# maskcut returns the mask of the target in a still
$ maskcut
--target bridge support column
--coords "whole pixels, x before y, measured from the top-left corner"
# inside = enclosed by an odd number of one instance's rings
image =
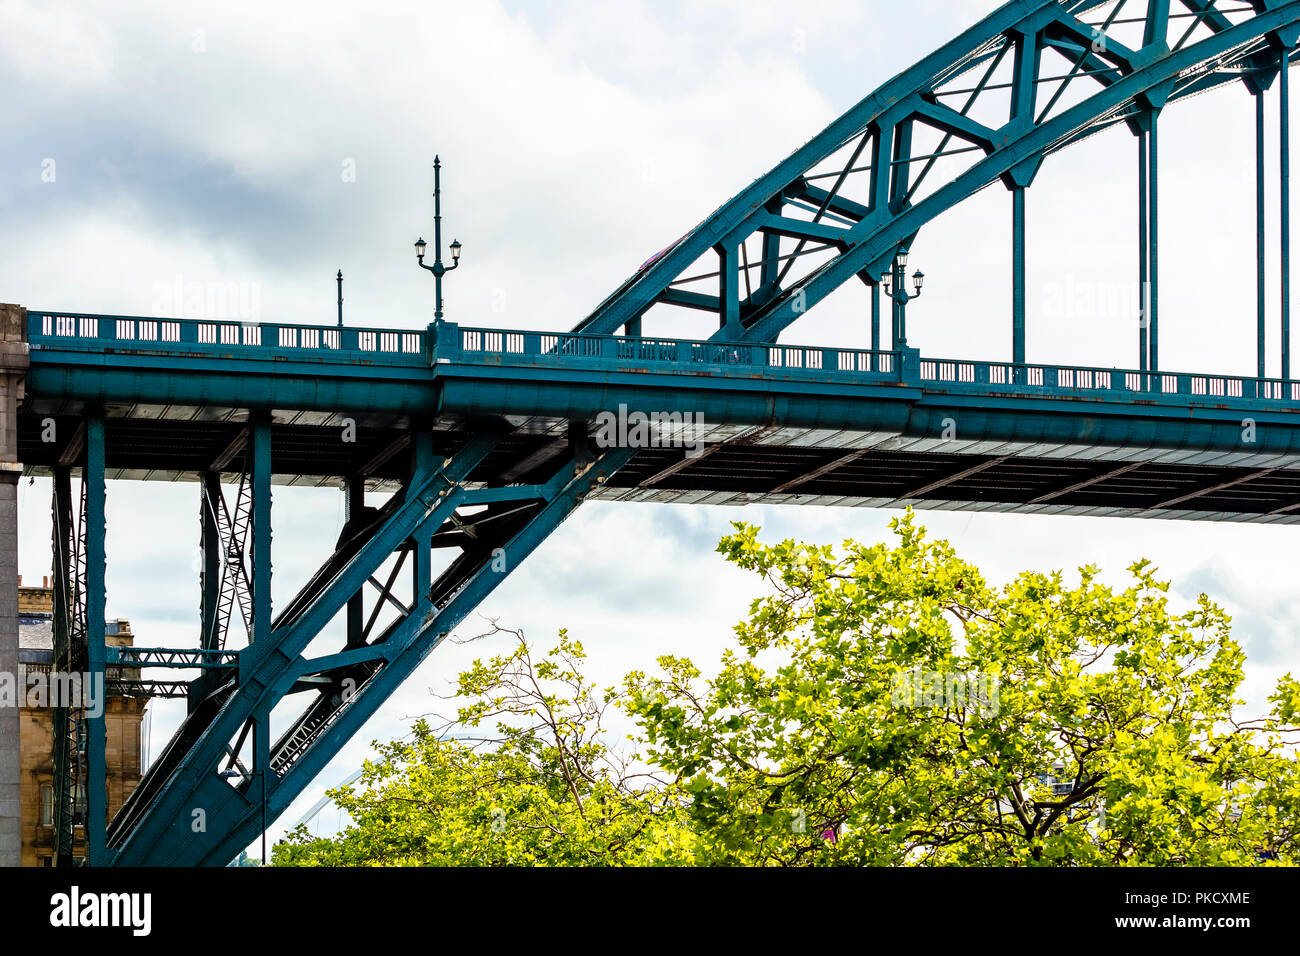
[[[1140,306],[1139,331],[1139,369],[1145,372],[1148,367],[1148,333],[1150,308],[1149,297],[1150,288],[1149,261],[1148,160],[1149,156],[1147,134],[1145,130],[1138,134],[1139,154],[1138,168],[1139,190],[1138,213],[1139,237],[1139,284]]]
[[[361,518],[365,500],[365,477],[355,474],[344,483],[345,507],[345,527],[355,527],[354,522]],[[364,601],[362,595],[360,591],[347,602],[346,618],[347,644],[349,648],[358,646],[364,642]]]
[[[219,650],[225,634],[225,626],[220,613],[223,572],[226,560],[225,544],[221,534],[221,511],[224,505],[220,471],[210,470],[202,473],[200,480],[200,648],[207,650]],[[190,682],[189,707],[191,711],[207,694],[215,677],[214,672],[205,670]]]
[[[1139,199],[1138,208],[1139,230],[1139,282],[1141,307],[1139,329],[1139,369],[1156,373],[1159,369],[1159,278],[1158,233],[1159,213],[1158,130],[1159,108],[1152,107],[1139,118]]]
[[[219,509],[221,505],[220,472],[210,471],[203,473],[201,482],[200,547],[201,558],[200,599],[201,636],[200,646],[205,649],[217,649],[219,628],[218,609],[221,589],[222,545],[219,530]]]
[[[1014,167],[1004,178],[1004,183],[1012,192],[1012,270],[1013,274],[1012,359],[1014,365],[1023,366],[1027,360],[1025,343],[1026,321],[1027,244],[1026,239],[1027,217],[1026,210],[1028,189],[1032,184],[1041,166],[1041,158],[1035,157]],[[1024,370],[1018,367],[1014,373],[1015,382],[1023,382],[1025,378]]]
[[[433,528],[420,528],[412,537],[412,577],[411,607],[423,620],[435,612],[431,597],[433,582],[431,553]],[[410,482],[413,486],[424,476],[434,473],[438,468],[432,442],[432,420],[416,416],[412,422],[412,448]],[[576,428],[581,423],[570,423],[571,439]]]
[[[19,633],[17,599],[17,484],[21,474],[17,446],[17,409],[23,397],[25,374],[28,367],[28,350],[25,338],[26,312],[21,306],[0,304],[0,671],[17,676],[19,667]],[[19,711],[16,707],[0,709],[0,867],[21,865],[21,800]]]
[[[1257,378],[1267,377],[1266,338],[1267,310],[1266,273],[1267,250],[1266,227],[1267,223],[1265,154],[1266,138],[1266,116],[1263,87],[1254,90],[1256,114],[1256,180],[1257,258],[1256,266],[1257,280]]]
[[[272,503],[271,480],[271,424],[269,414],[255,414],[250,424],[249,452],[250,456],[249,478],[252,490],[252,590],[253,618],[250,642],[254,644],[265,640],[270,633],[272,618],[271,585],[271,507]]]
[[[1158,122],[1159,113],[1153,111],[1149,136],[1149,261],[1150,270],[1148,356],[1148,367],[1154,373],[1159,371],[1159,252],[1158,248],[1159,226]]]
[[[253,618],[249,645],[258,652],[263,652],[271,646],[272,611],[271,588],[272,567],[271,556],[271,508],[272,502],[271,479],[272,472],[271,421],[269,413],[256,412],[251,416],[249,443],[250,460],[248,472],[252,490],[252,594]],[[253,751],[252,776],[257,778],[261,788],[265,788],[270,767],[271,733],[269,707],[260,707],[252,715]],[[257,792],[264,803],[264,789]],[[262,839],[265,847],[265,832],[262,828]]]
[[[60,464],[54,469],[52,504],[52,550],[54,578],[53,629],[53,669],[68,672],[84,666],[79,645],[84,636],[80,624],[84,619],[82,612],[82,589],[76,557],[80,542],[79,509],[74,511],[70,465]],[[85,788],[80,749],[77,745],[79,708],[60,706],[54,712],[53,790],[55,799],[53,853],[55,866],[65,867],[73,865],[74,819],[80,806],[79,791]]]
[[[94,414],[86,420],[86,462],[83,478],[86,498],[85,561],[87,668],[93,688],[99,688],[99,706],[86,710],[87,750],[86,806],[87,863],[91,866],[106,865],[107,791],[105,699],[102,692],[105,687],[106,524],[105,425],[102,415]]]
[[[1012,190],[1013,198],[1013,303],[1012,360],[1018,367],[1026,362],[1025,346],[1026,280],[1026,191],[1024,187],[1018,186]]]
[[[724,333],[724,338],[738,340],[744,335],[740,322],[740,258],[738,246],[719,246],[718,248],[720,274],[719,283],[719,298],[720,304],[719,327]]]
[[[1280,87],[1280,169],[1281,235],[1280,239],[1281,271],[1281,378],[1290,379],[1290,362],[1291,343],[1290,336],[1291,294],[1290,137],[1290,114],[1289,49],[1284,47],[1281,54]]]

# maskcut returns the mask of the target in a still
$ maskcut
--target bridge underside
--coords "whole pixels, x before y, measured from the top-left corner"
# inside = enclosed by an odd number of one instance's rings
[[[593,500],[724,505],[771,504],[932,509],[1284,523],[1300,523],[1300,456],[1182,449],[1120,449],[1023,442],[967,442],[856,431],[831,432],[798,428],[722,426],[705,431],[693,447],[644,448],[588,498]],[[216,469],[232,482],[243,472],[248,426],[245,410],[163,408],[110,410],[104,424],[107,479],[191,482]],[[280,485],[334,487],[361,475],[369,491],[390,492],[398,490],[412,468],[411,423],[406,416],[377,416],[357,424],[355,441],[343,442],[344,417],[324,412],[275,412],[271,425],[272,481]],[[531,484],[549,479],[570,454],[569,422],[561,418],[510,419],[513,430],[469,475],[469,485]],[[67,449],[41,440],[42,425],[53,416],[63,434],[74,434],[80,420],[68,410],[35,403],[20,416],[19,448],[28,475],[51,476]],[[447,457],[463,445],[473,429],[458,418],[444,418],[432,424],[433,455]]]

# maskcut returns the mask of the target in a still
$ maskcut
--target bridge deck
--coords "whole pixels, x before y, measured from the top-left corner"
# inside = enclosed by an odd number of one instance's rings
[[[702,455],[677,447],[643,448],[593,498],[721,504],[773,503],[934,508],[1281,522],[1300,522],[1300,382],[1230,376],[931,359],[911,351],[887,352],[462,328],[447,324],[417,332],[34,313],[28,313],[32,366],[20,427],[20,454],[29,474],[47,474],[68,452],[66,444],[41,441],[48,418],[75,431],[81,410],[93,402],[106,412],[108,476],[147,480],[194,480],[204,469],[238,473],[249,408],[272,411],[275,480],[291,484],[333,484],[347,475],[364,474],[374,488],[392,487],[409,469],[409,425],[414,415],[433,419],[436,454],[448,455],[462,444],[479,418],[507,416],[517,429],[512,439],[475,469],[470,480],[487,484],[540,481],[565,458],[569,420],[589,421],[619,409],[699,415]],[[348,418],[356,422],[356,442],[339,439]]]

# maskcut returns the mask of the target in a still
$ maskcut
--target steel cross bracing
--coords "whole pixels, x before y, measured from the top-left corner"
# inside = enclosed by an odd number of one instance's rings
[[[1258,94],[1270,85],[1284,56],[1294,59],[1300,3],[1143,0],[1064,2],[1053,0],[1014,0],[880,88],[650,261],[574,328],[576,332],[640,334],[642,318],[657,305],[699,310],[716,316],[714,340],[770,343],[807,311],[844,283],[860,279],[874,294],[872,349],[880,349],[879,284],[898,252],[908,250],[921,227],[975,193],[999,181],[1013,192],[1016,268],[1012,344],[1013,361],[1023,362],[1025,192],[1047,156],[1113,126],[1125,126],[1138,136],[1151,166],[1144,192],[1144,276],[1152,288],[1149,322],[1142,324],[1140,367],[1158,367],[1158,310],[1155,147],[1156,121],[1163,107],[1233,81]],[[1284,354],[1282,377],[1289,377],[1288,356]]]
[[[1013,0],[860,103],[637,272],[571,333],[477,329],[441,323],[413,331],[29,312],[27,402],[19,417],[19,451],[29,473],[55,476],[57,573],[67,580],[63,616],[84,602],[82,621],[103,618],[103,484],[111,478],[201,482],[202,597],[199,650],[113,649],[84,638],[86,667],[117,667],[123,689],[173,694],[181,683],[144,680],[139,667],[195,667],[186,721],[109,827],[91,784],[86,828],[92,863],[224,865],[254,838],[263,789],[273,819],[436,645],[584,499],[901,505],[1300,523],[1300,381],[1292,380],[1285,343],[1278,376],[1268,376],[1263,341],[1265,181],[1259,173],[1260,262],[1259,365],[1256,376],[1168,371],[1159,365],[1159,115],[1166,105],[1238,80],[1255,96],[1261,157],[1266,124],[1263,93],[1278,80],[1285,113],[1300,17],[1300,2]],[[1024,351],[1024,249],[1027,191],[1046,156],[1113,126],[1137,137],[1140,279],[1152,292],[1134,323],[1137,357],[1108,370],[1033,363]],[[881,332],[879,279],[924,225],[977,191],[1000,181],[1011,191],[1015,262],[1008,362],[926,357]],[[277,617],[271,617],[271,482],[344,485],[349,516],[334,554]],[[871,348],[775,345],[795,320],[844,283],[863,283],[873,297]],[[619,407],[699,415],[708,423],[707,447],[591,448],[594,419]],[[713,313],[696,341],[643,336],[643,320],[671,307]],[[87,504],[84,545],[73,535],[67,470],[81,460]],[[45,415],[86,443],[51,449],[33,437]],[[102,781],[102,727],[88,726],[84,777]],[[247,626],[246,646],[227,647],[226,630],[236,604]],[[1289,290],[1289,229],[1283,189],[1283,284]],[[346,420],[357,426],[361,444],[344,448],[335,436]],[[229,511],[220,482],[238,474],[240,487]],[[380,510],[366,507],[365,490],[392,493]],[[940,436],[954,412],[962,418],[960,440]],[[1283,295],[1283,342],[1289,339],[1289,304]],[[325,632],[338,617],[342,643]]]
[[[261,773],[266,773],[268,815],[278,815],[347,739],[436,645],[596,487],[628,460],[631,450],[614,450],[595,457],[581,447],[544,484],[467,488],[466,476],[496,450],[509,429],[488,425],[446,460],[435,461],[428,432],[412,435],[414,467],[407,485],[381,511],[346,529],[334,555],[279,615],[268,632],[239,653],[237,672],[208,692],[113,822],[108,839],[117,864],[224,864],[253,839],[260,822]],[[392,599],[392,578],[375,601],[397,605],[397,615],[380,631],[351,635],[342,649],[315,658],[306,653],[323,626],[364,590],[390,557],[409,551],[410,584],[405,602]],[[296,701],[297,714],[272,740],[268,734],[270,710],[285,700]],[[219,772],[233,767],[248,740],[252,740],[250,770],[232,786]],[[433,575],[432,548],[454,546],[460,552],[440,574]],[[192,832],[193,810],[202,809],[207,839]]]
[[[218,533],[221,565],[220,595],[212,633],[205,634],[204,647],[218,649],[225,648],[234,606],[238,606],[246,633],[251,633],[253,612],[251,583],[249,578],[247,556],[248,537],[252,519],[252,494],[246,471],[240,475],[233,515],[218,481],[205,484],[204,523],[214,519]]]

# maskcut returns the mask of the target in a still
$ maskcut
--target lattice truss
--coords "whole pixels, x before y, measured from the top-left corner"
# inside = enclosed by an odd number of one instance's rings
[[[240,474],[231,505],[219,482],[214,487],[204,490],[203,507],[217,532],[219,556],[219,594],[216,613],[211,620],[208,633],[204,633],[202,645],[205,649],[220,650],[226,649],[235,608],[239,610],[239,619],[242,624],[245,644],[252,633],[253,608],[248,546],[252,520],[252,491],[246,467]]]
[[[509,429],[486,429],[451,457],[439,462],[431,457],[428,434],[416,434],[413,475],[382,507],[361,507],[349,516],[332,555],[263,631],[251,606],[253,641],[239,651],[236,665],[212,668],[191,685],[189,715],[110,826],[108,836],[120,862],[225,863],[256,834],[263,797],[273,816],[284,808],[445,635],[545,538],[593,488],[624,465],[633,452],[621,448],[598,456],[582,446],[556,458],[553,477],[537,485],[505,484],[469,485],[467,475],[495,453]],[[254,481],[251,530],[241,532],[243,506],[235,505],[227,532],[222,532],[226,579],[246,565],[256,598],[257,570],[240,560],[255,551],[257,494]],[[205,833],[197,836],[189,829],[194,808],[204,810]],[[220,609],[242,606],[238,596],[229,599],[223,584]],[[223,507],[210,493],[204,507]]]
[[[704,328],[715,340],[773,342],[784,329],[841,285],[854,280],[873,287],[926,222],[999,180],[1010,188],[1027,185],[1045,157],[1113,127],[1127,126],[1136,134],[1151,111],[1229,83],[1267,84],[1277,72],[1284,47],[1293,50],[1297,4],[1258,0],[1135,0],[1028,0],[1008,4],[872,94],[677,242],[659,253],[576,327],[575,331],[640,334],[642,317],[653,309],[690,309],[716,315]]]
[[[66,674],[87,672],[86,580],[86,486],[80,482],[75,504],[70,472],[62,468],[56,475],[52,500],[52,552],[55,556],[52,672]],[[53,713],[54,735],[53,763],[54,767],[54,854],[58,865],[69,865],[72,861],[76,828],[84,823],[87,776],[85,711],[83,707],[67,706],[68,701],[58,701]]]

